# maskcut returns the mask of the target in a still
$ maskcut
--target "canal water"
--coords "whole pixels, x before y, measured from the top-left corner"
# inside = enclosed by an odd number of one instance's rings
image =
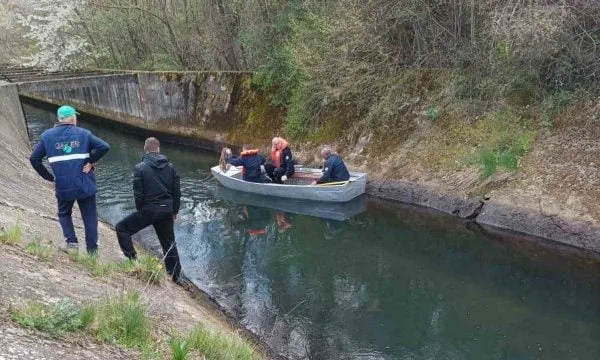
[[[472,225],[448,216],[418,208],[368,200],[365,211],[343,221],[319,218],[239,203],[235,194],[226,196],[218,184],[210,178],[210,167],[218,162],[218,154],[163,143],[161,150],[176,164],[182,180],[182,209],[176,227],[176,236],[184,272],[198,287],[213,297],[244,326],[254,332],[281,354],[297,359],[512,359],[598,360],[600,356],[600,270],[598,262],[511,236],[489,234]],[[100,217],[113,224],[134,210],[132,190],[132,169],[142,156],[143,139],[95,122],[87,122],[84,116],[80,125],[88,128],[111,144],[113,150],[100,162],[98,172]],[[32,138],[36,138],[56,120],[51,112],[26,104],[25,108]]]

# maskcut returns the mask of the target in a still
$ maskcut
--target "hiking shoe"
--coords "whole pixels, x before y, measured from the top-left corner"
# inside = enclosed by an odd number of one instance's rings
[[[73,254],[77,254],[79,249],[78,243],[66,243],[66,245],[59,248],[61,251],[66,253],[70,255]]]

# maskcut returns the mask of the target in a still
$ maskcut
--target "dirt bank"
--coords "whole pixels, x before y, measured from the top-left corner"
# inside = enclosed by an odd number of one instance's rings
[[[21,328],[10,319],[8,307],[21,305],[33,300],[48,303],[67,298],[79,304],[85,304],[114,298],[128,291],[139,291],[158,332],[165,336],[176,333],[184,334],[200,323],[212,330],[221,331],[232,338],[248,336],[248,342],[254,341],[248,334],[232,324],[228,318],[197,293],[176,285],[168,281],[160,285],[149,285],[145,282],[124,274],[105,277],[92,276],[89,270],[75,263],[65,254],[58,252],[46,263],[23,251],[26,242],[36,240],[58,246],[64,242],[56,216],[55,201],[52,186],[41,179],[31,168],[28,161],[30,148],[21,107],[15,88],[10,85],[0,86],[0,126],[3,130],[0,136],[0,229],[8,229],[18,223],[22,233],[20,245],[0,245],[0,340],[0,359],[122,359],[141,358],[138,352],[100,343],[84,335],[53,338],[36,331]],[[102,222],[99,227],[100,247],[100,258],[104,261],[119,261],[121,257],[114,231]],[[81,219],[75,217],[76,229],[80,239],[84,239]],[[257,344],[257,358],[268,358],[267,350]]]
[[[534,106],[517,106],[509,104],[452,99],[450,78],[439,76],[436,86],[421,84],[419,94],[412,94],[408,91],[399,95],[407,106],[398,114],[398,122],[409,127],[403,135],[394,131],[394,125],[364,129],[356,135],[351,127],[342,127],[331,133],[326,124],[306,141],[295,144],[299,156],[305,164],[319,164],[316,148],[323,143],[334,145],[352,169],[369,172],[368,191],[370,195],[433,208],[484,224],[540,237],[600,253],[600,204],[596,201],[600,196],[600,147],[598,140],[600,133],[600,100],[588,94],[578,94],[570,104],[557,113],[551,126],[544,125],[540,109]],[[495,163],[490,165],[486,156],[499,157],[513,154],[514,169],[506,169]],[[434,117],[431,108],[436,110]]]

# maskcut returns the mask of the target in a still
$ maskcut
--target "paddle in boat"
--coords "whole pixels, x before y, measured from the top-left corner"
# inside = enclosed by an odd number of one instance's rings
[[[210,169],[214,176],[223,186],[235,190],[269,196],[298,199],[327,202],[347,202],[365,193],[367,178],[367,173],[350,172],[350,179],[346,181],[312,185],[312,182],[320,178],[322,172],[320,169],[306,168],[297,165],[293,176],[289,177],[285,184],[259,183],[247,182],[242,179],[242,171],[241,167],[229,167],[229,169],[223,169],[219,166],[214,166]]]

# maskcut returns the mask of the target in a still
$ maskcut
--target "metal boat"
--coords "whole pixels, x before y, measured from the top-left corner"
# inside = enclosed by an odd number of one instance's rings
[[[312,182],[320,177],[321,173],[320,169],[297,167],[294,175],[288,179],[285,184],[259,183],[247,182],[242,179],[241,167],[231,167],[223,172],[219,166],[211,167],[211,172],[218,181],[227,188],[267,196],[307,200],[322,202],[347,202],[365,193],[367,178],[367,174],[354,172],[350,172],[350,179],[347,181],[324,184],[311,185]]]

